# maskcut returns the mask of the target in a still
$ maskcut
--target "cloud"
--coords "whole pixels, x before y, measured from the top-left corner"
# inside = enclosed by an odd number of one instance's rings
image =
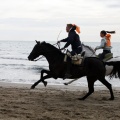
[[[96,33],[100,30],[104,28],[110,29],[115,26],[115,28],[120,25],[120,15],[118,15],[119,8],[120,2],[119,4],[119,0],[49,0],[3,0],[5,1],[1,1],[0,8],[0,30],[2,33],[1,39],[12,39],[16,40],[21,39],[27,39],[31,40],[35,38],[35,37],[44,39],[48,39],[51,38],[52,40],[56,39],[56,36],[62,28],[63,31],[60,37],[64,37],[66,35],[65,31],[65,27],[67,23],[74,23],[80,26],[83,32],[88,35],[92,36],[93,32],[92,31],[96,32]],[[112,9],[115,8],[117,9]]]
[[[111,8],[120,9],[120,1],[118,0],[93,0],[91,1],[95,1],[102,4],[102,5],[111,9]]]
[[[113,5],[108,5],[109,8],[120,9],[120,4],[111,4]]]

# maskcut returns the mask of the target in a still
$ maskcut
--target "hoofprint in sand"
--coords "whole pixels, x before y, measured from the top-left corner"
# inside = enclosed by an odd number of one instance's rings
[[[119,120],[120,116],[120,89],[118,88],[114,88],[115,100],[112,101],[108,100],[109,96],[109,91],[104,87],[95,87],[95,92],[89,98],[84,101],[81,101],[76,98],[80,98],[79,97],[84,95],[87,91],[87,87],[75,86],[64,86],[58,85],[60,86],[54,86],[48,85],[46,88],[42,85],[38,85],[36,89],[32,90],[30,88],[31,85],[23,84],[15,84],[1,83],[0,86],[0,120],[97,120],[114,120]]]

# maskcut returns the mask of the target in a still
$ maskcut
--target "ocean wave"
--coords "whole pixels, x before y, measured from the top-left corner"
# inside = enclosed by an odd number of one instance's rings
[[[15,66],[27,66],[23,64],[0,64],[0,66],[10,66],[8,67]]]
[[[28,58],[26,57],[27,58],[22,58],[10,57],[0,57],[0,59],[4,59],[8,60],[6,59],[13,60],[27,60],[28,62]],[[41,59],[37,61],[46,61],[46,59],[44,58]]]
[[[4,59],[17,60],[29,60],[26,58],[21,58],[9,57],[0,57],[0,59]]]
[[[0,64],[0,69],[7,70],[5,69],[9,70],[24,70],[25,72],[30,71],[36,73],[40,73],[40,71],[44,69],[48,69],[48,66],[40,65],[33,65],[31,66],[23,64]],[[17,72],[18,71],[16,71],[16,72]]]

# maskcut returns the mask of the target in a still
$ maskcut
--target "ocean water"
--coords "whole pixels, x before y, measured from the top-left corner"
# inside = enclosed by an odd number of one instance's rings
[[[39,80],[40,76],[40,73],[42,69],[48,69],[48,63],[46,59],[44,58],[40,59],[40,60],[35,62],[33,61],[29,61],[27,58],[36,43],[34,42],[36,41],[0,41],[0,82],[14,83],[31,84],[32,84],[38,80]],[[52,79],[45,80],[48,81],[48,84],[53,85],[64,85],[62,84],[71,80],[65,80],[59,79],[55,80],[51,78]],[[86,77],[83,77],[71,84],[71,85],[76,86],[87,86],[87,84]],[[120,43],[112,43],[113,47],[112,51],[114,54],[114,56],[120,56]],[[105,78],[115,87],[120,87],[120,80],[115,78],[111,80],[110,81],[108,77]],[[94,48],[95,48],[95,46],[99,45],[99,43],[87,42],[83,43],[87,45],[88,45]],[[100,82],[97,81],[94,85],[100,87],[103,86]],[[55,42],[48,42],[52,44],[57,43]],[[96,52],[98,53],[97,54],[102,51],[100,50]],[[61,46],[62,46],[65,44],[63,43]]]

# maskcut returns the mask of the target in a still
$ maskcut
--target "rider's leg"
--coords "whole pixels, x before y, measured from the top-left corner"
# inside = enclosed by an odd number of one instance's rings
[[[67,68],[66,73],[63,79],[70,78],[72,76],[70,72],[70,70],[72,65],[71,60],[72,59],[68,57],[67,60]]]
[[[67,60],[67,70],[64,78],[62,79],[70,78],[72,76],[70,72],[70,70],[72,66],[71,59],[69,57]],[[80,54],[82,52],[82,48],[80,47],[72,51],[71,52],[72,57],[73,56],[77,54]],[[85,52],[82,54],[84,57]]]
[[[99,56],[100,60],[103,60],[104,59],[106,54],[111,53],[111,51],[109,50],[103,50],[102,54]]]
[[[103,60],[105,55],[103,51],[99,56],[98,56],[100,60]]]
[[[82,47],[78,47],[75,51],[76,54],[81,54],[82,57],[84,57],[85,53],[85,51],[82,51]]]

